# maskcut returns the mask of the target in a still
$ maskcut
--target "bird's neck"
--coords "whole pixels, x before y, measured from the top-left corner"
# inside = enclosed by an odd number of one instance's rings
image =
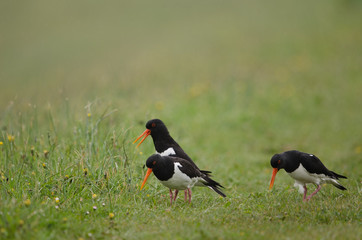
[[[298,161],[286,161],[283,168],[285,169],[285,171],[289,173],[294,171],[299,167],[301,163]]]
[[[153,141],[155,146],[156,151],[159,152],[163,152],[169,148],[171,147],[178,146],[177,142],[168,134],[161,137],[153,137]]]

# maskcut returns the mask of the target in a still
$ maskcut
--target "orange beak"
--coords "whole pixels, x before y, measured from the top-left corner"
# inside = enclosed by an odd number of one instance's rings
[[[145,177],[141,186],[140,190],[142,190],[149,176],[152,172],[152,169],[150,168],[149,167],[146,173]]]
[[[270,183],[270,185],[269,189],[272,189],[274,183],[275,177],[278,171],[278,168],[273,168],[272,177]]]
[[[136,147],[137,147],[151,134],[151,130],[147,129],[133,142],[133,144],[137,142],[142,136],[143,138],[138,144]]]

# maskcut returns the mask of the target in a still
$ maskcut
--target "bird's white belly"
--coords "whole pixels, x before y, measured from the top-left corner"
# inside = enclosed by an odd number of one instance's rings
[[[301,184],[311,183],[320,184],[321,182],[321,178],[325,177],[325,175],[324,174],[320,174],[310,173],[300,164],[298,168],[294,171],[288,174],[298,182],[303,183]]]
[[[174,165],[174,175],[169,179],[165,181],[160,181],[163,185],[171,189],[184,190],[192,187],[198,182],[199,178],[191,178],[182,172],[180,170],[178,166],[182,166],[180,165],[182,164],[176,163]]]
[[[299,192],[302,193],[304,192],[304,186],[308,183],[313,183],[319,185],[324,182],[329,181],[331,178],[323,174],[310,173],[300,164],[298,168],[294,171],[290,173],[288,173],[291,177],[295,179],[295,183],[294,186],[298,188],[299,188]]]

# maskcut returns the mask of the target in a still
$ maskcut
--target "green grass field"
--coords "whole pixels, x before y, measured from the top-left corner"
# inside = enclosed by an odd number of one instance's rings
[[[2,1],[0,7],[0,239],[268,239],[361,239],[362,139],[362,70],[362,4],[358,1],[241,1],[176,1],[122,2],[74,1],[56,2],[42,1],[18,3]],[[201,168],[213,171],[213,178],[225,186],[225,200],[207,188],[193,188],[192,204],[184,203],[182,193],[174,206],[170,206],[168,190],[151,174],[144,190],[138,190],[146,171],[142,166],[154,150],[151,137],[138,148],[131,142],[144,131],[146,121],[153,118],[163,119],[171,134]],[[302,195],[293,187],[294,181],[283,171],[279,172],[272,190],[268,190],[271,173],[270,158],[276,153],[296,149],[317,155],[329,169],[349,178],[341,182],[349,191],[341,191],[328,184],[308,203],[302,202]]]

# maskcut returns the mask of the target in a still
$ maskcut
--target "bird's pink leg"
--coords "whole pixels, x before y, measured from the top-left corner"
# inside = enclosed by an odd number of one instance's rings
[[[192,195],[191,190],[190,188],[186,189],[188,190],[189,200],[190,205],[191,203],[191,193]]]
[[[178,191],[176,188],[175,193],[173,200],[176,201],[177,196],[179,191]]]
[[[186,188],[184,191],[184,198],[186,202],[187,200],[188,190]]]
[[[318,185],[317,189],[307,198],[307,201],[309,201],[313,195],[314,196],[321,188],[321,185]]]
[[[306,198],[307,192],[307,188],[304,184],[303,188],[304,186],[304,192],[303,201],[307,201]]]
[[[170,202],[172,206],[173,195],[172,191],[173,190],[169,189],[170,193]]]

